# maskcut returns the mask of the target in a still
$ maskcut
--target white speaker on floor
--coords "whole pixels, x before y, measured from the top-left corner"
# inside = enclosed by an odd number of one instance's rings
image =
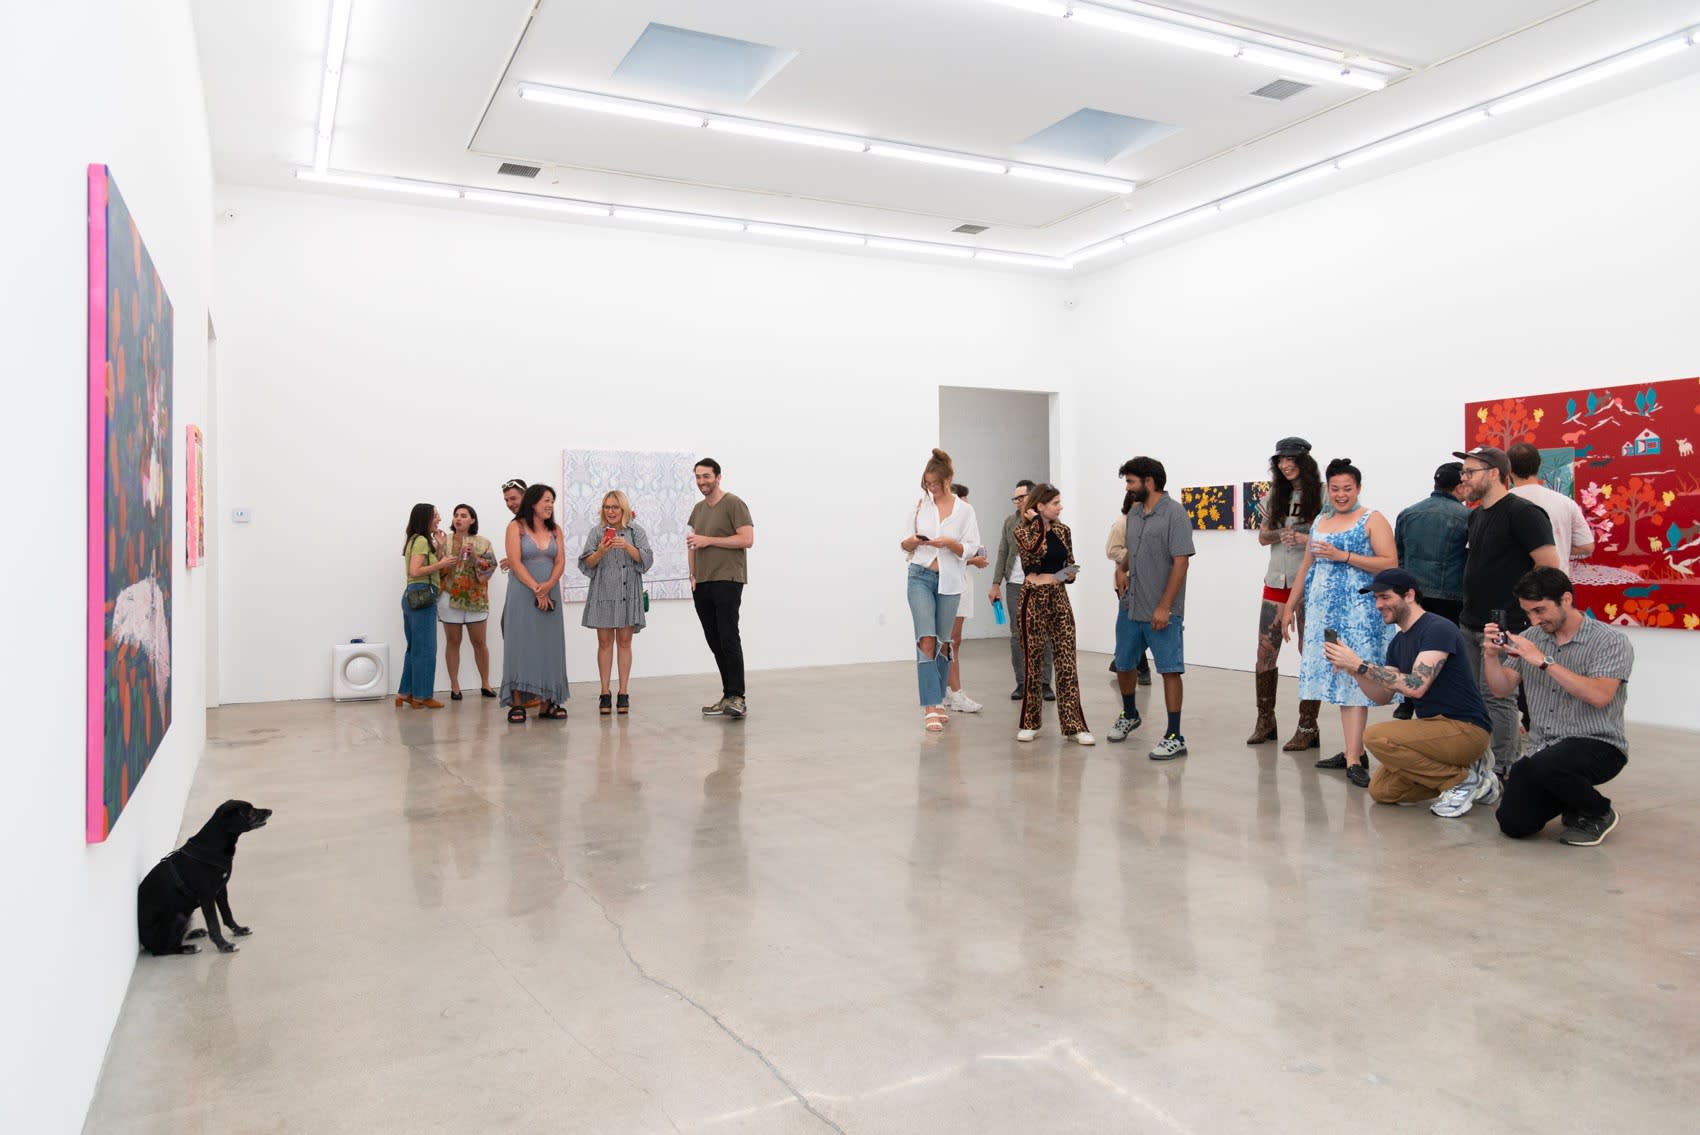
[[[389,693],[389,656],[387,644],[362,642],[333,645],[332,683],[333,699],[338,701],[380,699]]]

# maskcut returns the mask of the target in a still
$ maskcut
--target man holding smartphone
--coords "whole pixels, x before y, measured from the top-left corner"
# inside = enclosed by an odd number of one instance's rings
[[[1618,815],[1596,786],[1614,778],[1627,763],[1624,711],[1634,655],[1627,635],[1576,610],[1570,579],[1557,569],[1542,567],[1528,572],[1515,584],[1514,593],[1530,625],[1522,634],[1507,634],[1501,644],[1498,625],[1489,625],[1484,672],[1491,689],[1506,697],[1522,686],[1527,693],[1531,715],[1530,754],[1512,766],[1497,816],[1502,832],[1513,839],[1536,835],[1554,816],[1563,816],[1564,829],[1559,841],[1570,846],[1597,846],[1618,823]]]
[[[1468,660],[1471,649],[1461,630],[1448,620],[1424,609],[1417,578],[1402,568],[1380,571],[1361,592],[1371,594],[1384,622],[1399,628],[1386,650],[1386,665],[1370,664],[1341,642],[1331,630],[1324,630],[1324,655],[1337,669],[1352,676],[1369,700],[1386,706],[1397,693],[1413,706],[1413,718],[1382,722],[1365,729],[1364,747],[1378,762],[1367,789],[1377,803],[1396,804],[1433,800],[1431,812],[1446,819],[1464,815],[1477,803],[1491,804],[1498,798],[1499,784],[1492,771],[1490,720]]]
[[[1452,455],[1462,462],[1461,476],[1465,499],[1479,504],[1469,521],[1460,624],[1472,646],[1472,662],[1492,725],[1495,770],[1502,778],[1519,755],[1519,712],[1515,696],[1496,695],[1487,684],[1480,657],[1483,646],[1483,629],[1495,609],[1509,610],[1513,631],[1526,625],[1521,610],[1513,600],[1512,589],[1522,576],[1535,567],[1557,568],[1558,558],[1548,515],[1537,505],[1510,492],[1511,466],[1505,451],[1486,445]]]

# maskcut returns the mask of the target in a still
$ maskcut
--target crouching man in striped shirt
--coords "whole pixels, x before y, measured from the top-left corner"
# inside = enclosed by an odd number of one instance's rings
[[[1497,816],[1503,834],[1518,839],[1538,833],[1554,816],[1563,816],[1562,843],[1574,846],[1597,846],[1619,821],[1610,801],[1594,787],[1613,779],[1627,763],[1624,712],[1634,652],[1625,634],[1576,610],[1569,578],[1557,569],[1539,566],[1521,577],[1512,591],[1532,624],[1523,635],[1511,634],[1501,646],[1498,626],[1484,626],[1485,680],[1496,696],[1508,697],[1523,685],[1530,713],[1529,754],[1511,767]]]

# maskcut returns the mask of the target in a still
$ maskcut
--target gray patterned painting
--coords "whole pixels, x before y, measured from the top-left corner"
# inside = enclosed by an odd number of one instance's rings
[[[599,509],[605,492],[616,490],[626,493],[634,512],[634,523],[643,528],[655,552],[654,564],[645,581],[652,600],[691,598],[684,536],[689,516],[700,497],[694,482],[692,453],[680,451],[658,452],[568,449],[563,450],[563,470],[556,517],[566,533],[570,563],[563,581],[568,602],[584,602],[589,585],[575,558],[592,526],[600,526]]]

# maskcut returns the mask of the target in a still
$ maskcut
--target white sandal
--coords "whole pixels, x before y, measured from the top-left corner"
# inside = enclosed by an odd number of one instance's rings
[[[925,730],[934,733],[942,732],[949,720],[949,714],[941,710],[929,710],[925,716]]]

